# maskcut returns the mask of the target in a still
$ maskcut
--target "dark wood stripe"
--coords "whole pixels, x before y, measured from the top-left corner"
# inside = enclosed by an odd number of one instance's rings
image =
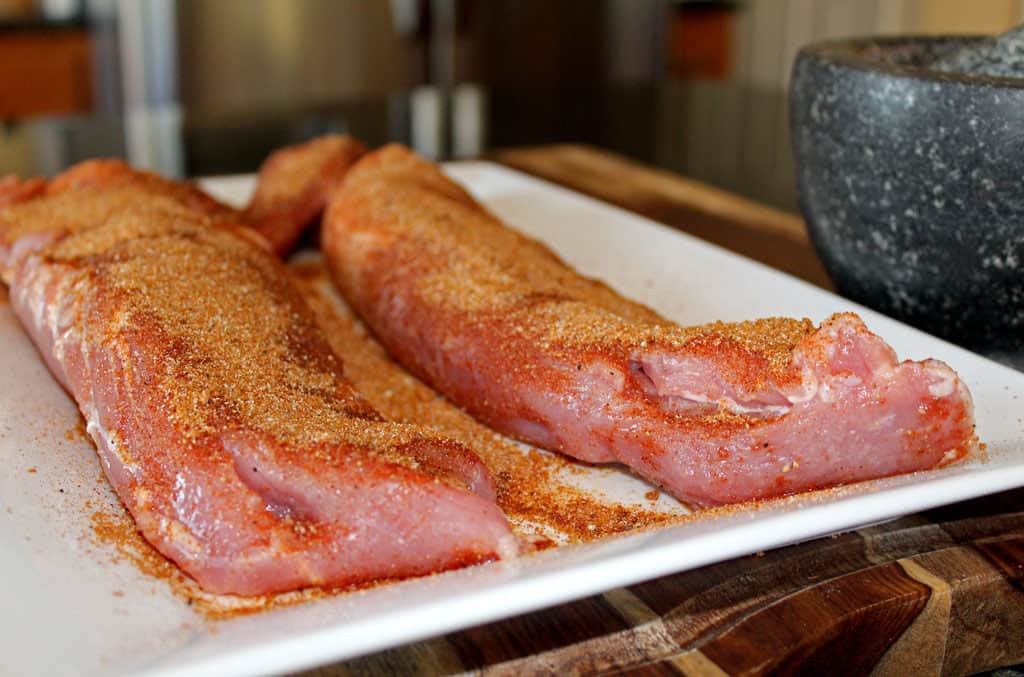
[[[450,642],[464,663],[474,667],[500,663],[623,631],[630,628],[606,601],[599,597],[591,597],[580,601],[473,628],[447,636]]]
[[[895,562],[875,567],[801,590],[750,616],[700,647],[705,655],[729,674],[803,674],[858,675],[867,673],[924,608],[931,593],[930,588],[912,578]]]
[[[627,676],[632,677],[678,677],[686,673],[674,666],[670,661],[664,660],[631,667],[619,670],[609,671],[601,674],[612,675],[619,677]]]
[[[861,534],[852,532],[834,537],[788,547],[758,556],[745,557],[701,570],[659,580],[632,588],[642,590],[642,599],[661,597],[660,610],[673,637],[683,648],[696,648],[708,637],[795,592],[876,565],[878,556],[869,556],[869,547]],[[918,551],[919,543],[907,542],[892,550],[883,544],[876,544],[874,549],[885,552],[889,560]],[[943,542],[949,541],[947,535],[937,529],[933,535],[940,536]]]
[[[890,648],[883,654],[873,670],[874,677],[901,677],[905,675],[940,675],[944,665],[951,614],[951,597],[949,587],[946,582],[911,559],[902,559],[897,562],[910,577],[928,587],[932,591],[924,608]]]
[[[749,602],[755,597],[771,598],[776,589],[786,590],[819,581],[824,577],[845,574],[852,568],[871,564],[863,555],[864,546],[861,537],[853,532],[836,537],[740,558],[690,572],[685,575],[667,577],[631,587],[632,591],[655,611],[662,615],[677,614],[693,615],[712,609],[721,610],[724,602]],[[706,599],[710,605],[707,609],[700,603]],[[685,600],[685,606],[677,608]]]
[[[587,674],[641,665],[659,657],[677,653],[679,649],[665,629],[660,617],[625,588],[619,588],[599,596],[609,611],[631,626],[628,630],[578,642],[570,642],[559,648],[487,667],[486,672],[491,675],[516,675],[537,670],[551,674]]]
[[[1024,594],[1024,534],[1015,534],[1008,537],[986,539],[975,542],[975,547],[1002,575],[1009,584]],[[1020,630],[1024,635],[1024,627]]]
[[[410,644],[395,650],[381,652],[345,662],[335,667],[345,669],[332,671],[331,667],[311,673],[306,677],[340,677],[344,676],[361,677],[374,677],[378,675],[408,675],[417,674],[436,675],[461,673],[470,667],[463,663],[454,648],[444,636]]]

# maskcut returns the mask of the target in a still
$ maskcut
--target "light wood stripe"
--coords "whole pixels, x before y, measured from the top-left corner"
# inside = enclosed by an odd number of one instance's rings
[[[883,656],[873,671],[872,675],[899,677],[903,675],[940,675],[944,664],[952,601],[952,592],[948,583],[911,558],[896,560],[908,576],[925,585],[932,591],[924,609],[896,642]]]
[[[634,594],[625,588],[619,588],[602,594],[602,596],[632,628],[645,624],[661,620],[660,616]]]
[[[689,677],[728,677],[728,674],[709,658],[698,650],[694,649],[670,658],[669,662]]]

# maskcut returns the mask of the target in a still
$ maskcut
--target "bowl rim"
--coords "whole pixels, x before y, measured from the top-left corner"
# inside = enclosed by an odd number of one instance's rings
[[[927,67],[885,63],[858,53],[870,47],[896,47],[924,43],[947,42],[977,42],[994,36],[983,34],[945,34],[931,35],[909,34],[903,35],[866,36],[826,40],[810,43],[800,48],[793,65],[807,59],[813,59],[862,71],[881,73],[937,83],[952,83],[970,86],[994,87],[1015,90],[1024,89],[1024,78],[963,73],[935,70]]]

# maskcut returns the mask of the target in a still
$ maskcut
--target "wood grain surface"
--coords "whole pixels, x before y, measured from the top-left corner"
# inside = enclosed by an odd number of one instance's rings
[[[776,674],[848,675],[964,675],[1024,661],[1024,490],[1015,490],[910,516],[847,533],[790,546],[619,589],[560,606],[485,625],[310,671],[308,675],[446,674],[466,672],[505,675],[619,673],[717,676]],[[807,241],[801,219],[596,149],[562,145],[502,151],[492,156],[500,162],[610,202],[730,248],[826,287],[828,283]]]

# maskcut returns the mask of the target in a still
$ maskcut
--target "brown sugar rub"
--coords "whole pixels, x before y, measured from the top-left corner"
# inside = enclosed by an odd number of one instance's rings
[[[74,169],[28,200],[0,209],[0,232],[7,245],[0,260],[15,311],[55,375],[77,401],[106,474],[145,538],[211,592],[256,595],[312,586],[340,586],[426,574],[516,554],[518,545],[494,500],[494,486],[486,467],[464,446],[425,427],[385,421],[352,386],[309,310],[262,237],[225,219],[221,207],[193,189],[146,176],[125,179],[119,164],[89,163],[73,186]]]
[[[327,200],[327,195],[365,150],[359,142],[347,136],[325,136],[303,144],[282,149],[270,155],[262,167],[255,192],[248,206],[239,210],[219,202],[191,183],[170,180],[156,174],[134,169],[120,160],[108,159],[90,160],[74,166],[48,183],[40,179],[22,180],[13,176],[0,178],[0,262],[16,241],[24,239],[23,247],[33,246],[59,232],[71,232],[87,227],[118,211],[140,203],[158,203],[170,210],[201,214],[217,222],[247,226],[264,237],[278,255],[286,255],[306,230],[319,221]]]
[[[351,137],[339,135],[329,135],[316,138],[303,144],[286,147],[271,154],[261,167],[255,191],[249,203],[240,215],[243,222],[259,232],[268,239],[276,252],[282,256],[291,251],[304,231],[319,220],[326,206],[329,192],[340,183],[349,169],[366,151],[363,145]]]
[[[764,498],[932,467],[965,457],[973,443],[973,414],[969,392],[953,371],[938,361],[898,362],[893,351],[852,313],[835,315],[816,328],[809,320],[778,318],[681,328],[596,281],[575,273],[542,244],[508,228],[432,165],[397,145],[364,156],[351,170],[324,215],[323,248],[340,292],[396,359],[451,400],[498,431],[591,462],[620,461],[680,499],[700,504],[719,504]]]

